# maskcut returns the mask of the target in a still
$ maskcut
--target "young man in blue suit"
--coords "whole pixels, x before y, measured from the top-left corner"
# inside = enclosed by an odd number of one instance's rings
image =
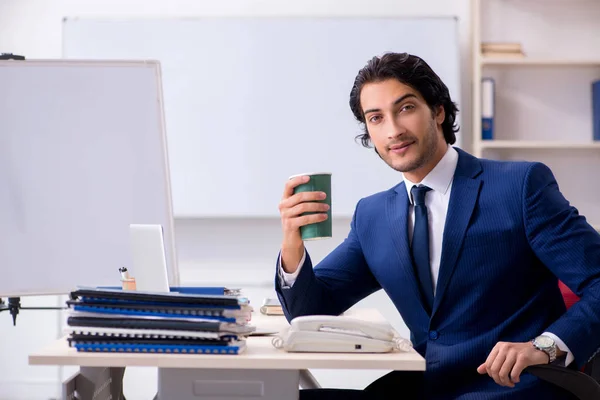
[[[363,145],[373,144],[379,156],[394,170],[404,173],[397,186],[358,201],[347,238],[314,268],[300,236],[298,227],[326,219],[326,205],[314,201],[324,197],[319,192],[293,194],[293,188],[308,179],[304,176],[287,181],[280,207],[283,230],[283,240],[274,283],[288,320],[300,315],[323,314],[337,315],[380,288],[389,295],[411,332],[412,345],[426,360],[426,373],[391,372],[361,391],[302,390],[301,399],[405,398],[456,399],[569,399],[571,395],[522,371],[527,367],[556,360],[572,367],[581,367],[600,347],[600,236],[562,195],[551,171],[544,164],[532,162],[507,162],[479,159],[451,145],[455,142],[457,108],[451,100],[446,86],[422,59],[409,54],[388,54],[371,60],[358,74],[350,95],[350,106],[357,120],[364,124]],[[559,278],[582,299],[567,312],[557,283]]]

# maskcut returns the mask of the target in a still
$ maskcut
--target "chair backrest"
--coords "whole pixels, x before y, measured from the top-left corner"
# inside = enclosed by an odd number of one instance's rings
[[[579,301],[579,297],[572,292],[563,282],[559,281],[559,287],[561,292],[567,309],[568,309],[578,301]]]
[[[590,376],[600,383],[600,354],[598,354],[583,367],[582,371]],[[581,299],[575,294],[563,283],[559,280],[559,287],[561,291],[567,310]]]

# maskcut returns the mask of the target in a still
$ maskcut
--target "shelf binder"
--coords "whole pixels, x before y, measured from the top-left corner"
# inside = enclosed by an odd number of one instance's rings
[[[487,77],[482,78],[481,91],[481,128],[482,130],[481,135],[482,140],[494,140],[494,134],[495,98],[495,82],[493,78]]]
[[[600,141],[600,80],[598,80],[592,83],[592,114],[593,136],[593,141]]]

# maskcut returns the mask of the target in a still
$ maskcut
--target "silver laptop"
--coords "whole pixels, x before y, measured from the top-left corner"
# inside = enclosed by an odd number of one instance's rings
[[[169,287],[167,265],[164,245],[163,226],[158,224],[130,224],[130,242],[133,264],[130,272],[131,276],[135,278],[136,284],[136,290],[140,291],[159,292],[170,292]]]

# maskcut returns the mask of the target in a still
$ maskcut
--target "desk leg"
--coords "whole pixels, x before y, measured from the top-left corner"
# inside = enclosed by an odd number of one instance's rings
[[[187,400],[297,400],[299,396],[299,371],[295,370],[225,369],[193,369],[159,368],[158,395],[158,400],[168,400],[172,399]]]
[[[300,370],[299,373],[300,384],[301,388],[306,389],[318,389],[322,387],[320,385],[312,373],[308,370]]]
[[[93,367],[81,367],[79,372],[70,377],[67,381],[63,382],[62,389],[62,400],[88,399],[93,400],[122,400],[122,385],[125,368]]]

